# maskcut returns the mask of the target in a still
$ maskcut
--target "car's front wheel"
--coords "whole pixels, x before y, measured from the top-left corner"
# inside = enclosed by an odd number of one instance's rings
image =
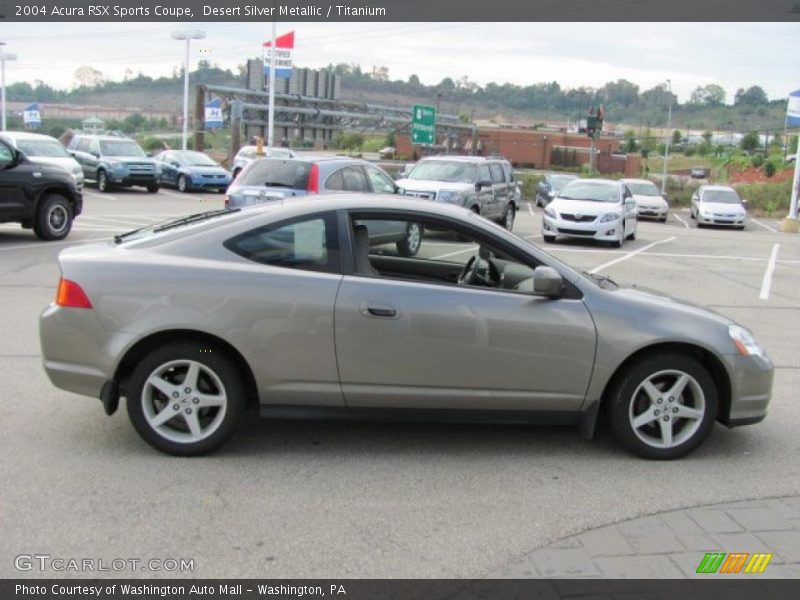
[[[180,175],[178,178],[177,183],[177,188],[180,192],[185,193],[188,191],[188,185],[186,177],[184,175]]]
[[[505,228],[510,231],[513,229],[514,222],[515,218],[515,208],[513,204],[509,204],[506,209],[504,214],[502,223]]]
[[[153,194],[153,193],[157,193],[161,187],[157,184],[151,184],[146,186],[147,192]]]
[[[43,199],[38,208],[33,224],[34,233],[40,240],[51,241],[64,239],[70,232],[73,220],[73,214],[71,205],[63,196],[56,194],[50,194]]]
[[[657,353],[636,361],[622,373],[610,391],[608,399],[611,428],[618,441],[627,449],[643,457],[651,459],[675,459],[690,453],[709,435],[717,414],[718,396],[714,381],[705,367],[691,356],[674,353]]]
[[[126,386],[127,408],[130,420],[138,433],[148,444],[165,453],[182,456],[201,455],[216,449],[232,435],[244,411],[246,403],[246,391],[240,372],[232,361],[218,348],[196,342],[181,342],[167,345],[148,354],[134,369]]]
[[[110,182],[109,184],[107,173],[103,170],[99,170],[96,177],[97,186],[98,192],[105,193],[110,191],[111,187]]]
[[[421,225],[414,223],[409,223],[407,227],[406,234],[404,238],[396,243],[398,253],[402,256],[408,257],[416,255],[421,245],[423,233]]]

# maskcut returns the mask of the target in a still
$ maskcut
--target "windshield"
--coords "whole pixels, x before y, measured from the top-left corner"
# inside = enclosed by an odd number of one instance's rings
[[[476,169],[474,164],[454,161],[424,161],[417,163],[407,176],[408,179],[417,180],[431,180],[447,182],[472,183],[475,179]]]
[[[105,140],[99,142],[102,156],[145,157],[144,153],[135,142],[128,140]]]
[[[650,183],[628,183],[626,184],[631,193],[635,195],[650,196],[659,196],[660,194],[659,190],[654,184]]]
[[[734,204],[742,204],[736,192],[732,190],[706,190],[703,194],[702,201],[711,203]]]
[[[205,154],[198,152],[182,152],[180,153],[176,153],[181,163],[187,166],[217,166],[216,162]]]
[[[568,176],[551,176],[550,180],[553,191],[559,191],[565,187],[569,183],[576,180],[578,177]]]
[[[620,198],[617,184],[601,182],[574,181],[564,188],[558,197],[562,199],[585,200],[612,203],[618,203]]]
[[[230,208],[199,213],[129,231],[115,236],[113,241],[117,244],[141,239],[147,237],[151,237],[161,232],[203,222],[218,217],[235,213],[241,210],[237,208]]]
[[[34,157],[70,158],[71,157],[62,144],[55,140],[27,139],[17,139],[17,148],[27,156]]]
[[[307,189],[308,179],[311,168],[311,163],[295,160],[267,159],[260,159],[247,166],[236,180],[236,186],[284,187],[294,189]]]

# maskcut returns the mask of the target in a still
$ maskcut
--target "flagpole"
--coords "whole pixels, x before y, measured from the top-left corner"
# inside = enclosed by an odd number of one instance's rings
[[[272,20],[272,35],[270,51],[269,91],[268,102],[268,132],[267,147],[272,150],[274,139],[274,120],[275,82],[277,57],[276,38],[276,21]]]

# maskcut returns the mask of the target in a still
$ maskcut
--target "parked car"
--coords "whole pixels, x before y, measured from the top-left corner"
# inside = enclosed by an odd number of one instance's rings
[[[0,139],[0,223],[12,222],[21,223],[23,228],[32,229],[37,237],[42,240],[61,240],[69,234],[73,221],[82,211],[82,194],[74,175],[59,165],[48,162],[31,161],[22,150],[16,148],[6,139]]]
[[[389,146],[381,149],[378,153],[380,159],[394,159],[396,152],[396,148]]]
[[[15,148],[23,152],[26,158],[33,162],[56,165],[68,171],[72,176],[78,189],[82,188],[84,180],[82,168],[57,139],[46,135],[28,132],[13,132],[8,131],[0,133],[0,140],[5,141]]]
[[[690,215],[692,219],[696,219],[698,227],[709,225],[731,226],[740,229],[745,229],[746,211],[743,201],[733,187],[714,185],[704,185],[697,189],[691,198]]]
[[[275,158],[293,158],[297,155],[290,149],[281,147],[263,147],[260,155],[257,146],[253,145],[249,145],[241,148],[235,156],[232,162],[231,169],[233,179],[236,179],[242,170],[248,165],[256,159],[268,157]]]
[[[658,220],[666,223],[669,212],[669,207],[667,199],[660,191],[654,183],[648,180],[640,179],[622,179],[621,181],[627,186],[633,197],[636,204],[637,218],[650,218]]]
[[[535,201],[538,206],[546,206],[558,193],[565,185],[579,178],[576,174],[549,173],[537,184],[537,188]]]
[[[116,240],[62,250],[57,299],[40,316],[40,336],[44,368],[54,386],[99,399],[111,415],[124,395],[129,418],[141,437],[155,448],[178,456],[211,452],[232,435],[247,406],[256,405],[264,416],[391,414],[400,418],[427,410],[434,417],[576,424],[585,437],[591,437],[601,408],[621,445],[645,458],[673,459],[693,451],[709,434],[716,420],[730,426],[756,423],[766,416],[773,378],[773,364],[749,331],[716,312],[640,289],[620,287],[607,277],[578,273],[529,242],[464,209],[448,204],[349,193],[266,205],[248,210],[215,210],[117,236]],[[419,223],[453,235],[422,242],[432,247],[411,258],[369,243],[370,230],[381,222]]]
[[[503,224],[508,230],[512,229],[521,198],[521,194],[510,163],[506,160],[467,156],[438,156],[421,159],[404,177],[396,182],[406,195],[424,199],[453,204],[467,208],[485,217]]]
[[[708,177],[710,173],[710,169],[703,167],[697,167],[691,168],[690,174],[691,178],[704,179]]]
[[[231,208],[236,208],[271,202],[281,202],[288,198],[302,197],[311,194],[326,194],[348,192],[355,192],[375,194],[397,194],[398,188],[387,173],[375,165],[361,159],[325,156],[321,157],[304,156],[303,158],[264,158],[251,162],[234,181],[226,193],[225,206]],[[394,242],[404,255],[412,256],[418,251],[424,232],[417,224],[393,223],[382,231],[373,230],[371,239],[373,243]]]
[[[81,166],[86,180],[96,181],[98,191],[105,193],[116,187],[142,186],[150,193],[156,193],[159,189],[157,168],[154,160],[148,157],[137,143],[132,139],[111,135],[96,135],[76,134],[66,148]]]
[[[202,152],[192,151],[179,151],[170,150],[159,153],[154,159],[158,163],[160,174],[158,183],[176,188],[182,192],[188,192],[194,190],[214,190],[220,192],[224,192],[232,181],[231,174],[218,163]]]
[[[625,240],[634,240],[637,232],[637,213],[635,201],[627,186],[623,182],[601,179],[581,179],[567,184],[545,208],[543,219],[543,238],[546,243],[555,242],[558,237],[565,237],[609,242],[613,247],[621,248]]]

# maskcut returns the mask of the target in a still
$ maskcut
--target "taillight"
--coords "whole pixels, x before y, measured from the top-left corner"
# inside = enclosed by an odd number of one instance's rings
[[[56,304],[63,307],[91,309],[92,305],[82,288],[76,283],[67,279],[62,278],[60,279],[56,298]]]
[[[307,190],[308,193],[319,193],[319,168],[317,164],[312,164],[308,177]]]
[[[225,195],[224,200],[224,206],[225,208],[229,208],[230,206],[230,197],[227,195]]]

